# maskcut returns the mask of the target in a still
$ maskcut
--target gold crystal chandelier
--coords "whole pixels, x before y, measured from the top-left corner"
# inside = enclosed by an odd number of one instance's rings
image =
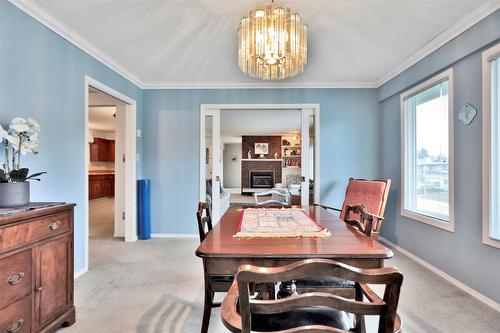
[[[268,80],[279,80],[289,78],[303,72],[304,67],[307,63],[307,26],[302,20],[301,15],[288,8],[276,5],[273,0],[270,4],[250,10],[248,16],[242,18],[238,32],[238,58],[240,70],[253,77]]]

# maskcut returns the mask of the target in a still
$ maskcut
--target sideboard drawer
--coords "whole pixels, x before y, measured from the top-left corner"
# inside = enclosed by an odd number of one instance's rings
[[[5,333],[29,333],[31,329],[31,296],[27,296],[19,301],[9,306],[4,309],[0,310],[0,332]]]
[[[0,251],[3,251],[21,246],[27,243],[50,237],[66,232],[71,228],[70,223],[71,219],[69,213],[59,213],[57,214],[49,215],[42,218],[33,220],[25,223],[0,228]]]
[[[13,303],[17,300],[31,293],[32,285],[32,252],[31,249],[0,259],[0,309],[2,309]]]

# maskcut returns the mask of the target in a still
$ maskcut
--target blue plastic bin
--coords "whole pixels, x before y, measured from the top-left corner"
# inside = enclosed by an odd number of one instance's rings
[[[138,215],[138,222],[139,240],[147,240],[151,238],[151,229],[150,206],[150,179],[142,179],[137,181],[137,187],[138,207],[137,211]]]

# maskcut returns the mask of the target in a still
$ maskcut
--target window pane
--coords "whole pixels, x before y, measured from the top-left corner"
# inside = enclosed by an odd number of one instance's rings
[[[448,80],[437,84],[407,99],[406,104],[406,127],[405,180],[406,192],[405,208],[418,213],[447,221],[449,220],[449,137]]]
[[[489,231],[490,237],[500,241],[500,136],[500,113],[499,109],[500,101],[500,88],[499,84],[500,72],[500,59],[498,58],[491,62],[491,150],[490,175],[491,179],[490,188],[490,208],[489,217],[490,215]]]
[[[437,86],[441,89],[435,98],[419,103],[419,96],[417,96],[416,115],[416,197],[415,208],[420,211],[432,213],[438,216],[447,217],[449,210],[448,204],[449,200],[448,181],[448,106],[447,81]],[[422,95],[427,94],[424,91]]]

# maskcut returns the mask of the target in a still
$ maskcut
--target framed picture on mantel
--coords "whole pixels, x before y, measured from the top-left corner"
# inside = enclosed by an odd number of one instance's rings
[[[255,153],[255,154],[262,155],[267,155],[269,152],[269,143],[255,143],[254,149]]]

